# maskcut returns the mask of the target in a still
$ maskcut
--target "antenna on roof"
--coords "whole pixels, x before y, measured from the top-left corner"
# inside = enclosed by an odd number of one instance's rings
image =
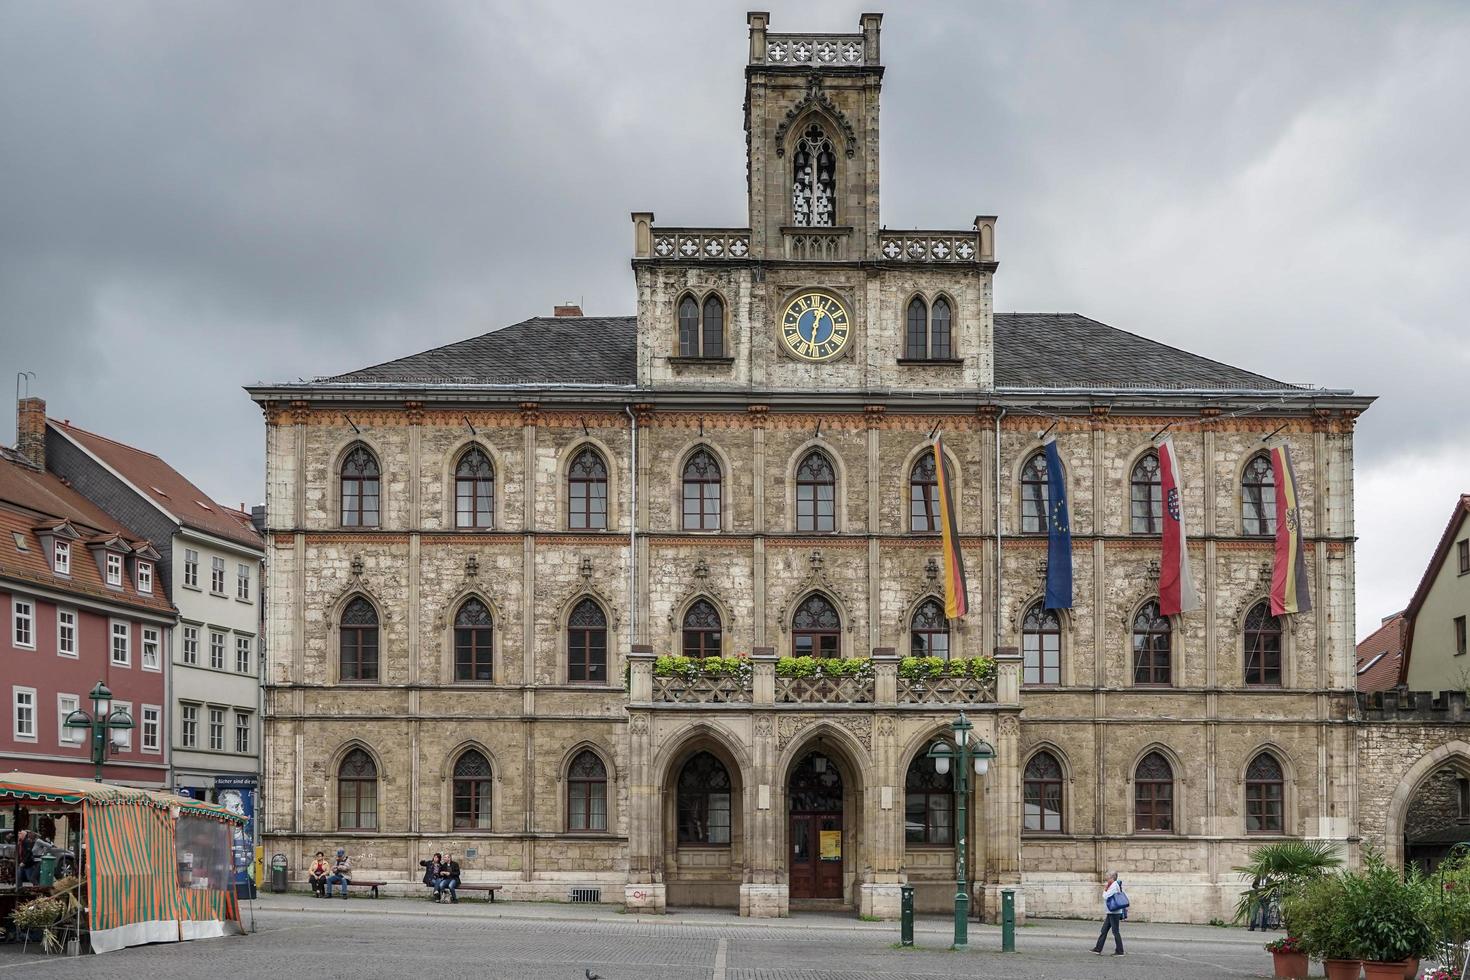
[[[17,371],[16,394],[16,401],[19,402],[21,398],[22,381],[24,380],[25,394],[29,398],[29,384],[30,380],[36,378],[36,373],[31,371]]]

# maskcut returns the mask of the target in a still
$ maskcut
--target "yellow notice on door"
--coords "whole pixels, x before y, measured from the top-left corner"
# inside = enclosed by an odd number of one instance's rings
[[[819,834],[820,860],[840,861],[842,857],[842,830],[821,830]]]

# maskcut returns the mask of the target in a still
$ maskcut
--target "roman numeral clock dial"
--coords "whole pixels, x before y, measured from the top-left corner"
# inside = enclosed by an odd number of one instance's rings
[[[849,313],[841,301],[826,293],[812,291],[800,294],[790,301],[781,316],[781,336],[783,344],[791,354],[801,360],[819,362],[833,360],[845,351],[851,335],[851,322]]]

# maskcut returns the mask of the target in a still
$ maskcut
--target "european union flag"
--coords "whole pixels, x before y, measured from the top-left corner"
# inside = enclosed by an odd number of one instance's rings
[[[1044,605],[1045,609],[1072,609],[1072,552],[1070,536],[1070,524],[1064,476],[1054,436],[1046,441],[1044,448],[1048,481],[1048,555]]]

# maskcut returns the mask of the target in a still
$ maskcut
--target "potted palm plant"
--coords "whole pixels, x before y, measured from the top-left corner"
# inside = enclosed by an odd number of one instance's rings
[[[1294,923],[1287,913],[1287,898],[1312,881],[1319,878],[1340,864],[1336,845],[1323,841],[1283,840],[1262,845],[1251,850],[1249,863],[1233,869],[1252,884],[1241,895],[1236,907],[1235,918],[1265,927],[1265,910],[1280,906],[1287,936],[1267,943],[1265,948],[1273,955],[1275,977],[1280,978],[1303,978],[1308,976],[1308,956]]]

